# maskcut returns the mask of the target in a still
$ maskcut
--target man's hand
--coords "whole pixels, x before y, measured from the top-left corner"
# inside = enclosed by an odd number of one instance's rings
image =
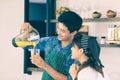
[[[33,54],[33,50],[31,53],[31,57],[30,58],[32,63],[36,65],[38,67],[42,69],[45,69],[46,67],[46,62],[40,57],[38,53],[35,55]]]
[[[68,80],[66,75],[63,74],[57,71],[46,63],[39,55],[38,52],[35,56],[33,53],[33,50],[31,53],[31,62],[40,68],[46,71],[47,71],[48,74],[54,78],[54,80]]]
[[[21,30],[24,31],[31,31],[32,29],[32,25],[31,27],[30,23],[23,23],[21,26]]]

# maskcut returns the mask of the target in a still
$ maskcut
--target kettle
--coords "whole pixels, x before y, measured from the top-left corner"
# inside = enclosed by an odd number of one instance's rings
[[[22,47],[22,48],[27,46],[31,46],[35,47],[37,43],[38,43],[40,39],[39,32],[28,23],[24,23],[21,27],[20,32],[19,34],[15,36],[12,40],[12,43],[14,47]]]

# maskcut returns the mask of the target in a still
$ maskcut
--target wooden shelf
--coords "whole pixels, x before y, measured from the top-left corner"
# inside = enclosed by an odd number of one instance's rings
[[[94,18],[87,19],[83,19],[83,22],[116,22],[120,21],[120,17],[115,17],[117,18],[100,18],[92,19]],[[59,22],[55,19],[50,20],[51,23],[54,23]],[[46,20],[45,21],[46,23]]]
[[[39,68],[35,68],[31,67],[26,69],[29,71],[33,71],[38,72],[43,72],[43,70]]]
[[[101,47],[120,47],[120,44],[100,44]]]
[[[118,18],[100,18],[92,19],[94,18],[88,19],[83,19],[84,22],[115,22],[120,21],[120,17],[116,17]]]

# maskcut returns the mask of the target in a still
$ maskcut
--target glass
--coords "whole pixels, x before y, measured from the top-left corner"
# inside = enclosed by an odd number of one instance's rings
[[[80,11],[82,18],[86,18],[84,19],[89,18],[90,18],[92,8],[92,4],[90,0],[84,0],[81,5],[80,10]],[[89,4],[88,5],[88,3],[89,3]]]
[[[30,53],[31,51],[31,56],[34,55],[40,55],[40,49],[36,48],[32,49],[29,49]]]
[[[70,9],[70,10],[74,11],[78,14],[83,18],[90,18],[90,16],[92,12],[91,11],[93,7],[93,5],[92,1],[88,0],[74,0],[76,1],[72,0],[69,0],[68,5],[68,6]]]

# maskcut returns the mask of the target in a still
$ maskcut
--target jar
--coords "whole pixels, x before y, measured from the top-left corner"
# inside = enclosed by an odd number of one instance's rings
[[[115,41],[120,41],[120,26],[115,26]]]
[[[112,26],[108,27],[108,40],[110,41],[114,41],[115,32],[114,27],[115,26]]]
[[[106,37],[105,36],[101,36],[101,44],[105,44],[106,42]]]

